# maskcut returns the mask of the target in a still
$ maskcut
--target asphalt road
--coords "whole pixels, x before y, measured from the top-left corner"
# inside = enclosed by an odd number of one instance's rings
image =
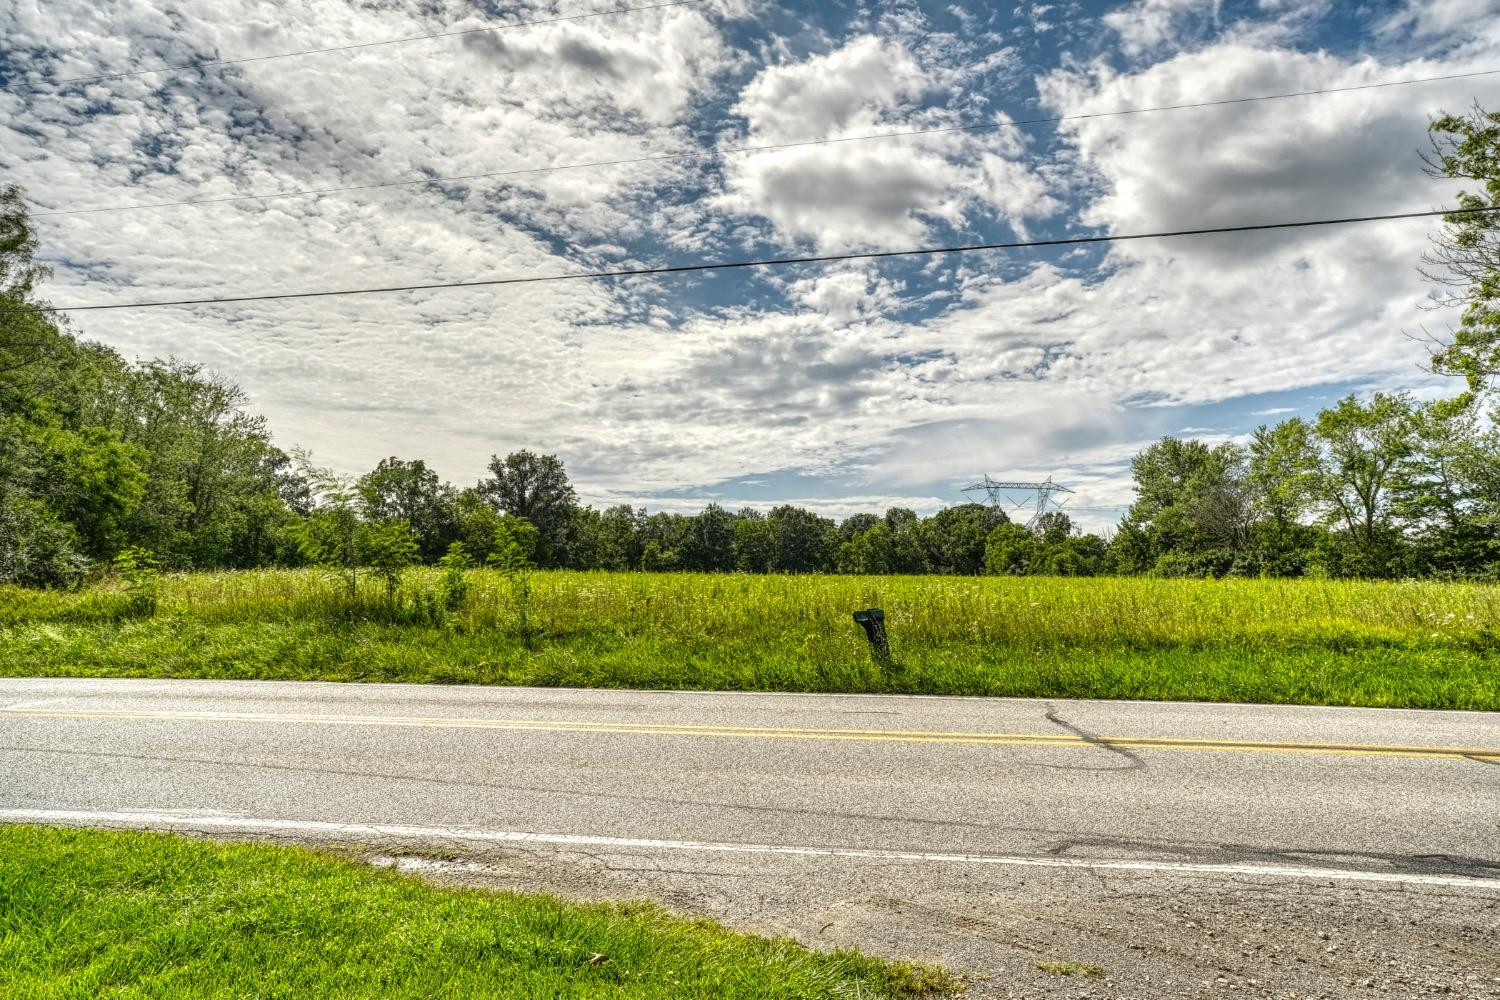
[[[825,945],[854,944],[893,955],[933,959],[973,973],[977,996],[1412,995],[1500,996],[1500,716],[1489,714],[1186,704],[551,690],[293,683],[0,679],[0,820],[169,828],[217,835],[356,844],[372,858],[442,880],[541,889],[586,897],[653,896],[680,908]]]

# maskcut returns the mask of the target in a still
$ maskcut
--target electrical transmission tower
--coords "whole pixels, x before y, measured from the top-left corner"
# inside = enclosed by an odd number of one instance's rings
[[[1045,482],[1024,482],[996,481],[986,474],[982,481],[964,489],[965,494],[984,493],[990,506],[1008,512],[1029,509],[1032,513],[1026,524],[1031,528],[1044,514],[1054,511],[1060,511],[1065,502],[1054,499],[1059,494],[1074,494],[1073,490],[1056,483],[1049,477]]]

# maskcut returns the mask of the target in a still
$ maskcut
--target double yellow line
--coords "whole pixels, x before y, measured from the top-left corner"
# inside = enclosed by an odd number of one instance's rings
[[[1368,744],[1091,736],[1063,733],[1002,733],[812,728],[792,728],[484,718],[325,714],[82,709],[18,707],[0,710],[0,719],[8,717],[114,721],[148,720],[190,722],[230,722],[284,725],[327,725],[565,733],[633,734],[659,736],[923,744],[1199,751],[1464,759],[1500,762],[1500,748],[1474,748]]]

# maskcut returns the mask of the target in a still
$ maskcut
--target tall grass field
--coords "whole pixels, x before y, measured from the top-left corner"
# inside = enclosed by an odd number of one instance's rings
[[[148,601],[119,582],[69,594],[0,588],[0,675],[305,679],[612,687],[1196,700],[1500,710],[1500,587],[1426,582],[1084,578],[781,576],[536,572],[525,587],[493,570],[469,571],[456,594],[436,569],[409,572],[392,598],[375,580],[362,581],[352,600],[344,581],[310,569],[164,576]],[[873,606],[886,610],[893,657],[889,664],[876,663],[851,612]]]

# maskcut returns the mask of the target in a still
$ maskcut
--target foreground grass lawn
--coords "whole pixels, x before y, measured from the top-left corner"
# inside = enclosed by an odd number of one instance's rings
[[[393,607],[370,585],[351,606],[328,578],[309,570],[168,576],[154,615],[133,614],[123,593],[106,588],[65,595],[0,588],[0,675],[269,678],[700,689],[874,692],[1228,701],[1500,710],[1500,587],[1478,585],[1338,581],[776,576],[548,572],[533,575],[526,631],[509,581],[490,571],[475,571],[463,606],[446,612],[436,602],[437,573],[410,573]],[[871,605],[887,610],[895,664],[876,667],[850,612]]]
[[[165,835],[0,826],[0,997],[19,998],[167,997],[354,998],[514,997],[519,998],[908,998],[953,991],[957,984],[940,971],[884,962],[846,951],[823,955],[795,944],[734,933],[710,922],[674,918],[652,904],[578,905],[543,897],[441,889],[407,877],[298,849],[252,845],[219,845]]]

